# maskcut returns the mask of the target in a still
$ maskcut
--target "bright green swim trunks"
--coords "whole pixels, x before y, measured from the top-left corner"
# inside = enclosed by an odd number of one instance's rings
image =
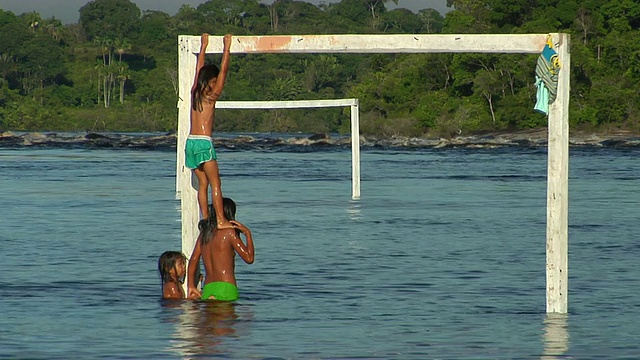
[[[212,137],[201,135],[189,135],[186,141],[185,152],[185,165],[191,169],[195,169],[203,163],[214,160],[217,160],[217,156],[213,144]]]
[[[202,292],[201,300],[208,300],[212,295],[216,300],[223,301],[233,301],[238,300],[239,296],[238,290],[236,286],[230,283],[224,282],[210,282],[205,285]]]

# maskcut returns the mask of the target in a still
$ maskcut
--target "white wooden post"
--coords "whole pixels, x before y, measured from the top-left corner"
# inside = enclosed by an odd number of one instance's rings
[[[359,102],[356,98],[355,104],[351,106],[351,138],[352,160],[352,199],[360,199],[360,146],[359,123]]]
[[[550,107],[548,121],[548,165],[547,210],[546,270],[546,309],[548,313],[566,313],[568,306],[568,177],[569,143],[568,121],[570,88],[570,34],[555,34],[553,41],[559,44],[557,50],[561,64],[561,69],[559,73],[557,97],[554,103]]]
[[[182,252],[189,258],[193,250],[198,233],[197,225],[200,217],[197,199],[197,189],[193,186],[192,171],[185,166],[185,159],[184,148],[190,128],[191,90],[192,83],[195,77],[195,69],[197,58],[191,49],[192,37],[188,36],[180,36],[178,43],[179,85],[177,147],[176,180],[176,197],[181,201]],[[186,278],[184,286],[186,292],[186,286],[192,279]]]
[[[416,34],[376,35],[358,34],[356,35],[292,35],[270,36],[234,36],[231,48],[231,53],[466,53],[470,52],[491,53],[533,53],[540,52],[544,46],[547,34],[448,34],[430,35]],[[223,47],[222,36],[210,36],[206,53],[222,53]],[[190,44],[193,54],[199,51],[200,36],[192,36]]]
[[[544,46],[548,34],[465,34],[423,35],[419,34],[405,35],[302,35],[280,36],[234,36],[230,53],[465,53],[469,52],[488,53],[540,53]],[[570,62],[568,34],[552,34],[559,44],[558,51],[563,67],[559,75],[558,94],[555,102],[550,108],[549,119],[547,223],[547,313],[567,313],[568,203],[568,117]],[[190,88],[195,69],[195,55],[200,49],[200,36],[179,36],[180,94],[178,144],[177,189],[182,198],[183,252],[189,256],[194,244],[199,213],[194,189],[191,184],[191,173],[184,170],[182,152],[189,124]],[[358,152],[352,151],[352,172],[353,177],[352,198],[360,197],[359,170],[359,145]],[[211,36],[206,53],[221,53],[223,45],[221,36]],[[359,129],[354,129],[354,115],[359,113],[352,110],[352,150],[359,144]]]

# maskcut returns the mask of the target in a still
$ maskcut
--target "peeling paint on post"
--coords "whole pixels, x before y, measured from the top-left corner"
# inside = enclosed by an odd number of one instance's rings
[[[259,37],[255,47],[255,52],[274,52],[286,50],[286,49],[291,47],[290,44],[292,40],[293,40],[291,36],[274,36],[270,37]]]
[[[559,45],[557,50],[562,68],[559,73],[557,99],[550,107],[548,122],[548,173],[547,196],[547,228],[546,251],[546,313],[567,313],[568,307],[568,178],[569,144],[568,117],[570,89],[570,34],[556,34],[552,40]]]
[[[489,35],[485,34],[435,35],[417,35],[303,35],[281,36],[234,36],[231,48],[231,53],[457,53],[467,53],[471,52],[488,53],[537,53],[541,51],[545,43],[547,34],[519,34]],[[209,42],[207,53],[223,53],[222,36],[211,36]],[[199,36],[191,36],[191,49],[195,54],[199,49]]]

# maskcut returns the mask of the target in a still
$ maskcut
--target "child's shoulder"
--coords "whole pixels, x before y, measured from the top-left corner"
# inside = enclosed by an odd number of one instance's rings
[[[172,281],[170,281],[163,284],[163,298],[166,299],[180,299],[184,298],[184,294],[181,286],[180,286],[176,283]]]

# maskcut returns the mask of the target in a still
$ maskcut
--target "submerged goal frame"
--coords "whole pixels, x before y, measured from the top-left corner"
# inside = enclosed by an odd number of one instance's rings
[[[570,35],[563,33],[548,34],[463,34],[429,35],[416,34],[406,35],[302,35],[280,36],[237,36],[232,39],[231,53],[463,53],[467,52],[488,53],[522,53],[535,54],[541,52],[550,34],[557,50],[562,67],[559,76],[556,101],[550,105],[548,120],[547,213],[546,252],[546,312],[551,313],[567,313],[568,301],[568,171],[569,145],[568,121],[570,78]],[[199,219],[199,211],[191,171],[184,166],[184,145],[188,134],[191,103],[190,92],[195,73],[196,57],[200,47],[200,36],[180,35],[178,41],[178,78],[179,83],[177,161],[177,195],[181,199],[182,249],[187,256],[191,254],[197,235],[197,223]],[[222,36],[211,36],[206,53],[222,53]],[[352,135],[358,133],[352,127]]]

